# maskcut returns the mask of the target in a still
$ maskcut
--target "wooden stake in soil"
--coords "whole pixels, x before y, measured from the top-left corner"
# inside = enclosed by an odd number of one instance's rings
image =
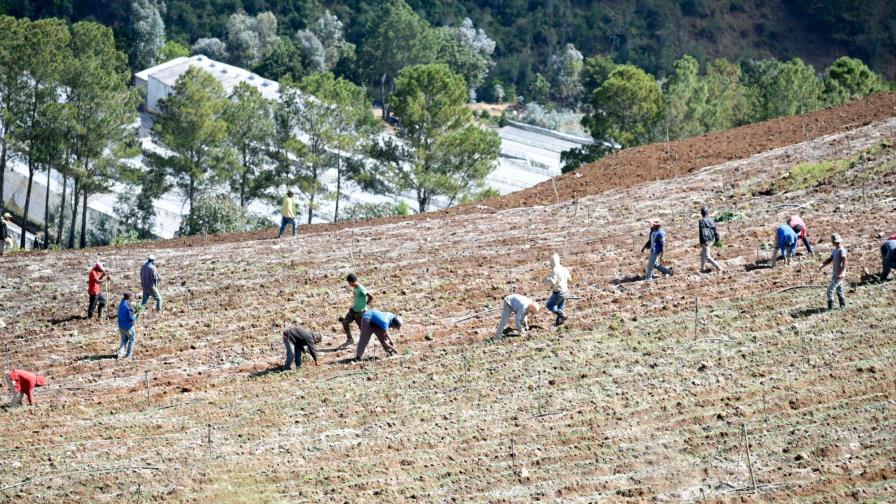
[[[697,341],[698,337],[698,323],[699,319],[698,312],[698,299],[696,296],[694,299],[694,341]]]
[[[750,478],[752,490],[752,492],[756,492],[756,484],[753,471],[751,460],[751,456],[749,447],[749,443],[746,431],[746,428],[745,424],[742,424],[742,436],[744,444],[747,459]]]
[[[148,405],[150,401],[149,385],[148,376],[148,371],[145,371],[144,377],[145,387],[146,399]]]

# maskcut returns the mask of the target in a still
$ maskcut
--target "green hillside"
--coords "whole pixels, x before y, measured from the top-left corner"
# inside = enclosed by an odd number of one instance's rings
[[[780,59],[799,57],[818,68],[825,67],[842,54],[860,58],[891,79],[896,73],[896,4],[887,0],[739,0],[721,1],[699,0],[647,0],[598,2],[579,0],[446,0],[438,1],[408,0],[409,4],[433,26],[457,25],[467,16],[496,41],[494,77],[519,89],[526,89],[536,73],[546,68],[550,56],[571,42],[586,56],[599,53],[610,55],[617,62],[630,62],[660,77],[666,74],[680,55],[691,54],[703,62],[721,56],[733,60],[774,57]],[[325,10],[329,9],[345,23],[347,39],[359,46],[384,9],[381,0],[316,1],[312,0],[167,0],[163,15],[167,38],[189,45],[201,37],[221,37],[229,15],[243,8],[250,14],[272,10],[278,17],[280,33],[291,35],[303,28]],[[114,27],[120,40],[126,40],[131,0],[60,0],[52,2],[33,0],[0,0],[0,11],[16,16],[94,19]],[[357,72],[354,67],[344,73]]]

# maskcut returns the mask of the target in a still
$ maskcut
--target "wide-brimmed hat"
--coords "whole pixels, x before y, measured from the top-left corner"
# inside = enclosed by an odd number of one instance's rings
[[[156,260],[156,256],[154,254],[150,254],[148,257],[149,262],[150,261],[154,261]]]
[[[835,243],[842,243],[842,239],[840,235],[835,233],[831,237],[832,242]]]

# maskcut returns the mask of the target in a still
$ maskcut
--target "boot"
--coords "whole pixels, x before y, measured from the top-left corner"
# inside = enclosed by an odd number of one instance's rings
[[[838,296],[838,298],[839,304],[841,309],[845,309],[847,306],[847,304],[844,296]]]
[[[827,310],[829,311],[833,309],[833,301],[831,298],[827,303]]]

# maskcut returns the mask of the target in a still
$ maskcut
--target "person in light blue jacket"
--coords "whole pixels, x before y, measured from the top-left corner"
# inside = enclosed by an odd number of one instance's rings
[[[797,246],[798,236],[790,226],[785,224],[778,227],[776,231],[774,254],[774,258],[772,262],[772,267],[776,266],[778,259],[780,261],[779,252],[787,265],[788,265],[795,254]]]

